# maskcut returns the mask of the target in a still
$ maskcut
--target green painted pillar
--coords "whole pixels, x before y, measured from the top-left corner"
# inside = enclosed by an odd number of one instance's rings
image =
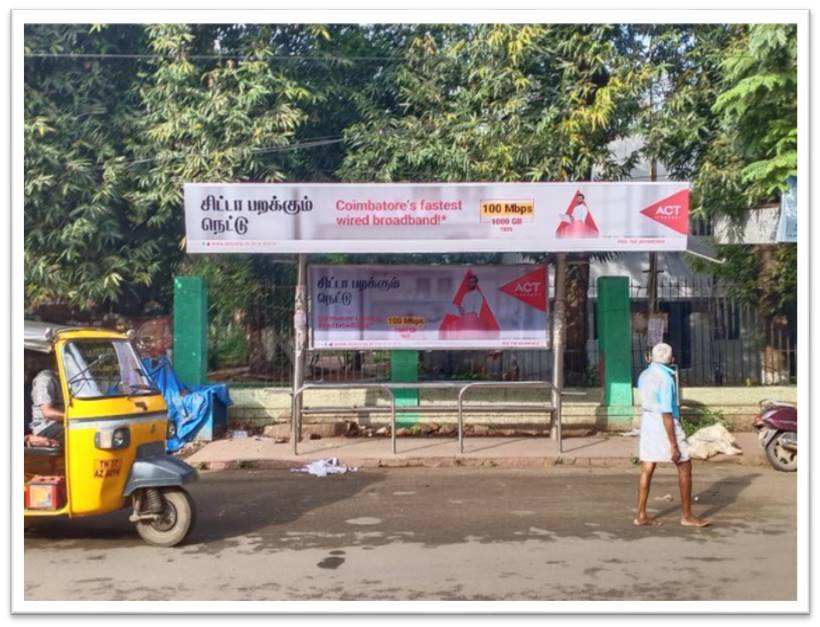
[[[418,381],[418,352],[413,350],[392,350],[390,354],[391,362],[391,381],[405,383]],[[419,401],[418,389],[394,390],[397,407],[418,406]],[[397,425],[402,426],[409,426],[417,423],[419,419],[419,413],[400,411],[397,414]]]
[[[188,384],[207,384],[207,287],[203,277],[191,276],[181,276],[174,279],[173,353],[174,368],[181,382]]]
[[[597,316],[597,327],[599,347],[603,378],[604,405],[607,416],[612,419],[626,421],[631,420],[633,415],[632,355],[631,313],[628,277],[600,277],[598,281]]]

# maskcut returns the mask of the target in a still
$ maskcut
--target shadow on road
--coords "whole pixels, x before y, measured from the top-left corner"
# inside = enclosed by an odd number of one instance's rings
[[[699,517],[709,518],[737,501],[739,496],[756,478],[761,477],[760,473],[752,473],[744,475],[723,478],[702,489],[693,491],[693,496],[697,496],[699,500],[694,506],[701,506],[708,505],[707,509],[695,512]],[[673,505],[656,514],[660,516],[664,516],[680,510],[679,505]]]
[[[282,525],[298,520],[311,511],[349,498],[371,485],[382,480],[380,475],[358,472],[319,478],[309,475],[283,472],[266,472],[262,476],[253,471],[228,471],[201,475],[200,481],[188,487],[197,507],[197,523],[185,544],[215,543],[255,532],[267,527]],[[26,534],[26,541],[82,540],[88,542],[119,540],[122,545],[142,543],[132,523],[128,521],[129,509],[90,518],[62,519],[39,523]]]
[[[374,483],[383,480],[381,476],[369,473],[357,472],[320,478],[305,474],[298,474],[285,471],[259,474],[252,472],[231,471],[216,473],[192,488],[192,493],[199,502],[197,529],[189,540],[193,543],[206,543],[244,535],[269,526],[283,525],[299,519],[312,510],[348,499]]]

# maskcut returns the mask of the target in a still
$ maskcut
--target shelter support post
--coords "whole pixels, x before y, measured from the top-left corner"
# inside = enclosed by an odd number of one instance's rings
[[[204,278],[199,276],[180,276],[174,278],[173,362],[176,372],[182,382],[194,385],[201,385],[207,383],[207,286]]]
[[[409,383],[418,381],[418,374],[419,352],[414,350],[390,350],[390,373],[392,382]],[[395,404],[400,407],[411,407],[419,405],[419,391],[415,389],[400,389],[395,391]],[[404,426],[417,423],[419,419],[419,413],[402,411],[400,423]],[[394,431],[397,425],[393,425]]]
[[[566,284],[567,266],[565,253],[557,253],[555,260],[555,297],[554,302],[552,338],[553,360],[553,382],[555,408],[551,431],[551,437],[556,441],[558,452],[562,453],[561,416],[561,392],[564,382],[564,357],[566,326]]]
[[[301,433],[302,395],[298,393],[304,382],[305,355],[307,342],[307,321],[306,282],[307,258],[305,254],[299,254],[297,264],[297,277],[294,300],[294,349],[292,393],[292,414],[291,437],[294,455],[298,454],[298,443]]]

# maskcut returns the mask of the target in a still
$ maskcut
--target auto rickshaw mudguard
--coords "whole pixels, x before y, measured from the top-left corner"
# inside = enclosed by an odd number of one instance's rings
[[[188,464],[165,453],[164,442],[157,442],[140,446],[137,451],[137,456],[131,470],[123,492],[123,497],[128,497],[138,489],[180,486],[197,480],[198,474],[196,470]]]

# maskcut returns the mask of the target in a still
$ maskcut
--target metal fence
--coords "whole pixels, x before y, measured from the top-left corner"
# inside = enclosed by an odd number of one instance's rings
[[[658,287],[658,309],[667,315],[667,326],[664,338],[674,349],[682,385],[696,386],[727,385],[776,385],[794,383],[796,379],[796,333],[797,329],[796,308],[792,307],[780,315],[764,317],[754,303],[741,303],[730,297],[725,286],[709,279],[661,281]],[[633,330],[642,325],[641,317],[648,311],[648,295],[645,286],[633,285],[631,289],[631,304],[633,315]],[[649,349],[645,334],[633,332],[633,374],[635,378],[645,366],[645,356]]]
[[[676,356],[682,385],[695,386],[740,385],[770,385],[794,383],[796,376],[796,313],[793,309],[764,322],[753,304],[738,303],[728,295],[725,287],[710,279],[660,280],[658,287],[658,309],[667,315],[668,325],[663,339],[672,345]],[[292,381],[293,319],[292,301],[294,286],[271,285],[269,298],[253,311],[212,318],[209,327],[209,379],[235,384],[262,384],[274,387],[288,387]],[[552,352],[540,350],[506,350],[502,351],[421,351],[419,365],[420,379],[429,381],[439,379],[535,381],[551,379]],[[390,351],[348,351],[310,352],[306,362],[306,382],[344,382],[390,380]],[[596,322],[596,287],[593,283],[589,290],[586,305],[586,339],[583,346],[568,346],[565,356],[567,385],[600,386],[600,374]],[[648,311],[648,297],[645,286],[633,284],[631,288],[633,382],[646,365],[647,337],[644,330]]]

